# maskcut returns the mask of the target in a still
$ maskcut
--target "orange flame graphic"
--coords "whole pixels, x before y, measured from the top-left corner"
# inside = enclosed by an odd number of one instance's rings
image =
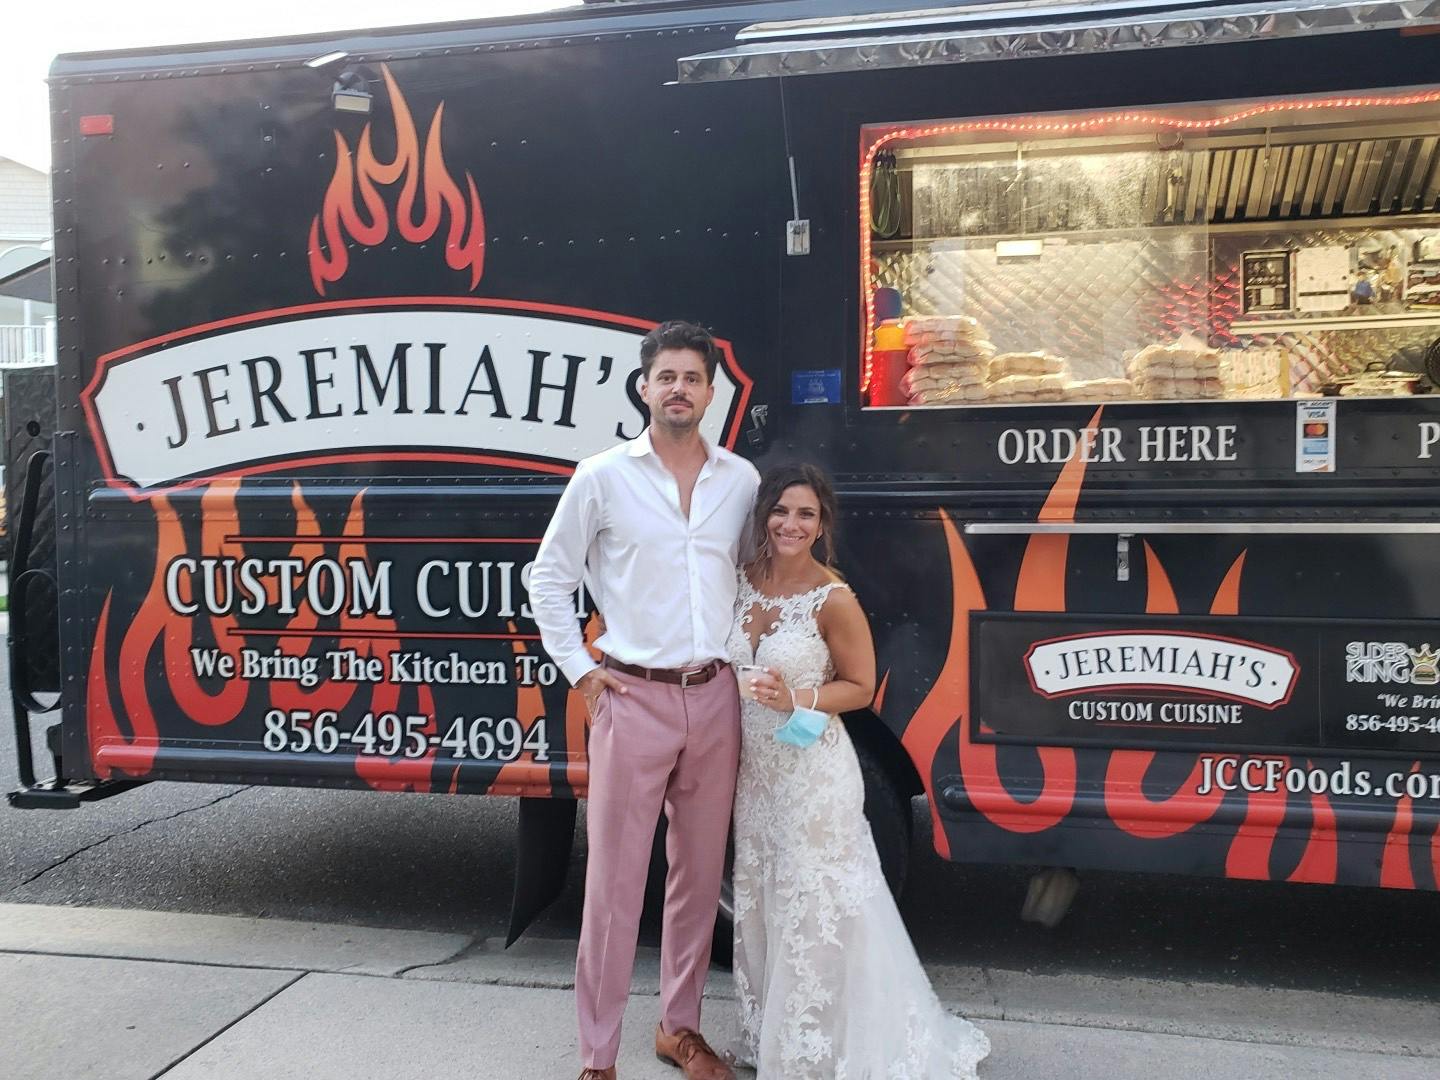
[[[566,742],[568,759],[565,778],[577,797],[583,795],[588,783],[588,759],[580,752],[589,748],[586,742],[589,724],[589,717],[582,694],[573,687],[566,697]],[[600,663],[601,655],[594,643],[602,633],[602,621],[598,613],[592,612],[585,626],[583,636],[587,649],[594,660]]]
[[[940,672],[902,735],[902,744],[916,762],[931,762],[948,729],[959,719],[959,768],[971,803],[985,818],[1003,829],[1025,833],[1042,831],[1054,826],[1068,814],[1076,794],[1077,757],[1071,748],[1036,748],[1044,778],[1041,792],[1028,802],[1017,799],[1006,789],[999,773],[997,747],[972,741],[969,725],[969,613],[986,610],[987,602],[971,557],[949,514],[940,511],[950,563],[952,587],[952,621],[949,650]],[[1028,542],[1015,595],[1014,610],[1063,610],[1068,537],[1060,534],[1034,535]],[[1043,522],[1073,521],[1087,463],[1078,453],[1064,466],[1037,519]],[[934,824],[934,841],[941,856],[950,857],[949,842],[941,823],[929,768],[921,769]],[[1103,406],[1091,417],[1090,426],[1099,427]]]
[[[1394,824],[1386,839],[1380,870],[1380,883],[1383,887],[1406,889],[1415,889],[1415,879],[1410,860],[1410,836],[1414,821],[1413,799],[1407,795],[1398,800]],[[1409,772],[1418,772],[1421,763],[1415,761]]]
[[[1234,877],[1266,879],[1270,877],[1269,864],[1274,842],[1285,816],[1287,800],[1252,794],[1246,819],[1237,832],[1227,857],[1227,874]],[[1326,796],[1313,793],[1310,797],[1311,820],[1305,849],[1300,860],[1288,877],[1288,881],[1326,883],[1335,882],[1338,866],[1338,851],[1334,812]],[[1211,607],[1211,615],[1234,615],[1239,613],[1239,594],[1246,553],[1241,551],[1218,589]],[[1193,784],[1197,777],[1193,773],[1187,785]]]
[[[548,774],[548,767],[542,763],[535,762],[532,753],[527,752],[516,760],[501,766],[492,784],[491,791],[496,794],[523,794],[528,796],[547,797],[553,793]],[[544,716],[546,711],[542,693],[538,684],[518,685],[516,692],[515,719],[527,733],[539,718]],[[516,657],[527,654],[529,650],[524,642],[516,640],[511,643],[513,653]],[[516,624],[512,621],[507,623],[511,635],[519,633]],[[567,741],[567,750],[571,750],[571,744]]]
[[[940,511],[949,557],[952,587],[952,621],[949,650],[934,684],[904,732],[902,742],[915,761],[930,762],[958,716],[960,771],[971,804],[989,822],[1008,831],[1033,834],[1054,827],[1069,813],[1076,794],[1077,760],[1074,750],[1060,747],[1036,747],[1043,777],[1041,792],[1025,802],[1008,792],[999,773],[996,747],[972,740],[969,724],[969,618],[971,611],[986,609],[985,595],[965,544],[947,513]],[[1203,797],[1193,794],[1203,777],[1198,755],[1190,775],[1168,796],[1157,799],[1144,792],[1144,781],[1157,756],[1155,752],[1116,749],[1109,753],[1104,789],[1107,814],[1121,830],[1141,839],[1164,839],[1176,836],[1213,817],[1226,796],[1219,790]],[[1065,611],[1069,538],[1061,533],[1033,535],[1027,542],[1012,604],[1015,611]],[[1274,842],[1288,812],[1288,794],[1282,791],[1270,796],[1249,794],[1245,821],[1239,826],[1227,853],[1226,872],[1231,877],[1268,878]],[[1338,866],[1334,810],[1323,796],[1310,796],[1310,833],[1302,856],[1288,877],[1290,881],[1334,882]],[[1077,455],[1065,464],[1036,520],[1044,523],[1073,523],[1085,474],[1084,459]],[[1144,547],[1147,570],[1147,614],[1178,614],[1181,606],[1162,562],[1148,543]],[[1246,552],[1240,552],[1217,588],[1209,610],[1212,615],[1238,615]],[[1409,827],[1409,807],[1400,807],[1388,854],[1391,879],[1400,884],[1406,877],[1399,864]],[[939,820],[929,768],[924,770],[939,853],[950,856],[949,841]],[[1431,853],[1440,877],[1440,840],[1437,836]],[[1098,428],[1103,410],[1097,410],[1089,425]]]
[[[129,734],[122,730],[113,706],[107,670],[108,631],[112,596],[107,594],[100,613],[87,682],[87,730],[96,775],[102,779],[111,777],[114,771],[108,762],[93,753],[96,748],[117,745],[127,748],[130,752],[120,770],[134,776],[142,776],[150,771],[158,744],[158,730],[152,713],[128,714]]]
[[[1225,872],[1227,877],[1242,879],[1265,880],[1271,878],[1270,861],[1275,837],[1286,816],[1289,796],[1283,788],[1278,791],[1248,792],[1246,818],[1238,828],[1227,855]]]
[[[1077,790],[1078,762],[1075,751],[1067,747],[1038,747],[1033,750],[1039,762],[1042,778],[1040,792],[1029,800],[1018,799],[1008,791],[1000,775],[997,746],[973,741],[967,722],[960,727],[960,763],[967,790],[976,808],[993,823],[1010,831],[1025,833],[1040,832],[1055,826],[1071,811]],[[1032,535],[1027,542],[1017,582],[1013,606],[1014,611],[1066,611],[1066,583],[1069,537],[1062,533]],[[1073,523],[1088,464],[1083,454],[1076,453],[1065,463],[1036,519],[1043,523]],[[1092,416],[1087,427],[1099,430],[1103,414],[1103,405]]]
[[[414,757],[359,753],[355,759],[355,773],[371,787],[380,790],[429,792],[437,750],[434,746]],[[395,620],[370,613],[357,616],[342,608],[335,635],[341,648],[351,650],[359,657],[378,656],[388,659],[404,648]],[[357,693],[358,684],[324,680],[310,693],[295,683],[276,680],[270,684],[272,703],[279,708],[343,709]],[[307,598],[302,598],[286,629],[298,631],[294,638],[280,637],[278,647],[289,655],[304,655],[314,643],[319,621]],[[323,544],[303,542],[303,537],[319,535],[318,522],[295,484],[291,493],[297,516],[297,544],[292,547],[292,557],[317,558],[324,554]],[[404,687],[387,681],[375,684],[367,710],[377,715],[399,711]],[[341,534],[345,538],[365,535],[364,496],[363,489],[352,500]],[[429,719],[421,729],[426,738],[437,733],[433,691],[423,684],[416,689],[416,711]],[[369,562],[368,550],[361,541],[340,544],[337,560],[343,563],[358,560]],[[346,637],[348,631],[395,632],[395,637]]]
[[[312,220],[308,251],[312,282],[318,294],[324,296],[327,284],[339,281],[349,269],[349,241],[369,247],[382,243],[390,233],[391,216],[378,189],[401,183],[393,223],[403,240],[416,245],[431,240],[448,214],[445,248],[446,264],[455,271],[470,269],[469,290],[474,290],[482,277],[485,244],[484,219],[475,182],[468,170],[465,175],[468,198],[444,165],[441,135],[444,101],[437,105],[427,132],[422,159],[419,137],[406,101],[387,66],[382,69],[394,116],[396,151],[390,162],[380,162],[373,152],[370,123],[363,130],[353,153],[342,132],[335,131],[336,165],[319,214]],[[423,201],[423,216],[416,220],[416,199]]]
[[[588,779],[588,770],[585,756],[587,731],[589,720],[582,694],[571,687],[565,698],[565,779],[577,796],[582,796]],[[549,765],[534,760],[533,752],[527,752],[518,759],[502,766],[489,789],[493,794],[547,797],[554,794]],[[539,685],[517,686],[515,717],[527,733],[547,711]],[[600,617],[592,612],[585,626],[583,636],[588,651],[598,663],[600,655],[593,643],[601,634]],[[530,649],[524,642],[517,640],[512,643],[512,652],[516,657],[530,653]],[[516,624],[512,622],[507,624],[512,635],[517,632]]]
[[[119,688],[128,735],[114,709],[106,668],[113,592],[102,604],[88,679],[87,724],[96,773],[103,778],[116,769],[136,776],[150,772],[160,738],[146,673],[157,643],[162,646],[167,687],[181,713],[194,723],[217,727],[232,722],[242,711],[254,682],[242,679],[227,680],[215,694],[206,690],[194,673],[188,653],[200,629],[208,625],[214,646],[238,662],[243,639],[233,615],[190,616],[175,612],[165,596],[165,579],[170,562],[187,551],[182,522],[165,494],[154,497],[157,522],[156,561],[148,591],[119,645]],[[430,791],[430,774],[437,751],[433,748],[412,758],[359,755],[354,762],[357,775],[373,787],[390,790]],[[201,554],[204,559],[241,554],[225,536],[237,519],[235,503],[239,480],[216,481],[202,496]],[[324,681],[313,691],[279,679],[267,682],[271,704],[280,709],[342,710],[356,694],[359,684]],[[355,616],[343,612],[334,635],[342,645],[361,655],[387,655],[402,649],[402,636],[346,638],[347,630],[398,631],[393,620],[373,615]],[[319,621],[303,594],[286,629],[295,631],[295,637],[278,637],[277,648],[289,655],[305,655],[312,647]],[[293,555],[319,558],[324,546],[306,539],[319,535],[319,524],[295,486],[292,496],[298,525]],[[376,685],[368,707],[377,714],[398,710],[403,688],[388,682]],[[342,535],[360,537],[365,532],[362,490],[352,502]],[[418,711],[432,718],[423,730],[427,736],[435,732],[433,693],[423,685],[416,692]],[[340,560],[369,560],[363,542],[340,544]],[[176,583],[185,605],[194,604],[194,582],[182,576]],[[267,582],[271,602],[275,602],[277,585]]]
[[[1309,836],[1303,856],[1288,878],[1290,882],[1336,883],[1338,872],[1338,840],[1335,813],[1326,797],[1317,794],[1311,796],[1311,822]]]
[[[343,708],[355,693],[355,684],[326,680],[321,681],[312,692],[295,682],[272,682],[271,695],[275,707],[287,710],[305,709],[322,710]],[[290,547],[289,556],[309,562],[325,556],[324,544],[305,542],[305,538],[321,536],[321,530],[317,517],[304,500],[300,484],[292,483],[291,501],[296,517],[296,543]],[[303,592],[297,601],[297,611],[287,624],[286,629],[305,633],[277,639],[276,646],[284,655],[299,657],[309,653],[312,640],[308,632],[318,628],[319,620]],[[343,532],[351,536],[359,503],[358,496],[347,517]],[[267,578],[268,603],[275,604],[278,596],[278,584]],[[342,643],[363,655],[369,653],[370,641]]]
[[[1170,796],[1153,800],[1143,791],[1143,782],[1156,757],[1155,752],[1117,749],[1110,753],[1104,790],[1108,815],[1120,829],[1141,839],[1163,839],[1176,836],[1212,818],[1226,796],[1219,787],[1204,796],[1194,794],[1202,782],[1203,767],[1198,756],[1190,773]],[[1248,794],[1245,818],[1232,839],[1226,858],[1226,875],[1235,878],[1268,880],[1274,842],[1288,812],[1289,794],[1282,792]],[[1334,882],[1338,856],[1334,811],[1325,796],[1311,795],[1311,827],[1302,857],[1287,879],[1291,881]],[[1163,564],[1151,546],[1146,542],[1147,588],[1147,614],[1179,614],[1179,604]],[[1213,615],[1238,615],[1239,597],[1246,552],[1239,553],[1216,591],[1209,611]]]
[[[941,517],[951,564],[952,602],[952,622],[948,654],[931,689],[913,715],[902,736],[902,744],[915,762],[932,763],[947,730],[959,720],[962,740],[969,737],[965,734],[969,712],[969,619],[971,610],[985,610],[986,601],[976,572],[964,544],[948,514],[941,510]],[[951,857],[948,838],[939,816],[939,808],[933,787],[933,770],[929,767],[920,769],[932,817],[934,842],[939,853],[946,858]],[[967,789],[971,779],[966,774]]]
[[[1152,799],[1144,792],[1143,783],[1156,757],[1154,751],[1113,750],[1108,761],[1104,791],[1108,815],[1123,832],[1144,839],[1161,839],[1179,835],[1212,816],[1223,800],[1224,792],[1218,788],[1205,796],[1178,794],[1196,791],[1202,780],[1203,768],[1198,757],[1192,770],[1173,795],[1160,799]],[[1179,614],[1179,604],[1164,567],[1147,541],[1144,545],[1147,569],[1147,595],[1146,612],[1152,614]],[[1241,553],[1220,591],[1228,596],[1227,585],[1234,578],[1233,588],[1238,591],[1239,571],[1245,556]],[[1217,594],[1216,605],[1222,604]]]
[[[106,666],[111,596],[103,602],[91,664],[87,710],[92,750],[108,745],[124,747],[122,770],[139,776],[148,771],[158,743],[158,727],[145,678],[154,645],[161,642],[167,680],[178,706],[196,723],[217,727],[233,721],[245,704],[250,685],[240,680],[227,681],[215,694],[203,688],[194,673],[188,655],[197,627],[207,623],[214,646],[238,663],[240,644],[229,632],[235,628],[234,616],[210,615],[203,619],[173,612],[165,596],[165,571],[172,560],[187,551],[182,524],[165,494],[154,497],[157,528],[157,554],[151,584],[120,645],[119,688],[130,735],[122,731],[111,700]],[[205,516],[202,532],[202,556],[219,558],[230,550],[223,539],[227,525],[234,520],[238,480],[216,482],[201,498]],[[181,578],[180,597],[187,604],[193,603],[192,584]],[[96,756],[97,775],[110,775],[110,765]]]

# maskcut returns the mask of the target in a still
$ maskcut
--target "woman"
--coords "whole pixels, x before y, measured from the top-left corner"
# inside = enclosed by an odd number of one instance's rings
[[[875,660],[869,625],[852,591],[832,569],[836,508],[832,488],[822,472],[810,465],[786,465],[768,471],[759,489],[754,522],[759,554],[740,574],[737,612],[727,649],[741,679],[742,702],[742,748],[734,813],[735,977],[743,1026],[739,1063],[756,1067],[761,1080],[927,1080],[974,1077],[976,1064],[990,1052],[987,1037],[967,1021],[947,1013],[936,999],[888,891],[863,809],[864,790],[856,754],[838,714],[868,706],[874,694]]]

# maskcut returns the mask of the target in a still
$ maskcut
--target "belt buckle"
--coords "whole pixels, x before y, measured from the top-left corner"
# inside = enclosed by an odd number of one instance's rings
[[[697,677],[702,675],[706,672],[708,665],[707,666],[687,671],[680,672],[680,689],[687,689],[690,684],[689,680],[693,677]]]

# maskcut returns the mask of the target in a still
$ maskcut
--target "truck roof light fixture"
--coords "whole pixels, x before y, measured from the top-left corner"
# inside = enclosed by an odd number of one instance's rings
[[[372,108],[372,95],[368,87],[368,80],[355,68],[348,68],[337,77],[332,89],[332,100],[335,111],[368,115]]]
[[[341,50],[319,55],[304,62],[304,66],[311,69],[320,70],[349,56],[348,52]]]

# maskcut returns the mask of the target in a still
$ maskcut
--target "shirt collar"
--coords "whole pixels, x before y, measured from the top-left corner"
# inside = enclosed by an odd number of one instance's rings
[[[631,441],[627,448],[628,454],[633,457],[641,457],[655,454],[651,434],[651,429],[648,424],[640,435]],[[708,464],[713,468],[716,464],[719,456],[716,447],[702,435],[701,441],[705,451]]]

